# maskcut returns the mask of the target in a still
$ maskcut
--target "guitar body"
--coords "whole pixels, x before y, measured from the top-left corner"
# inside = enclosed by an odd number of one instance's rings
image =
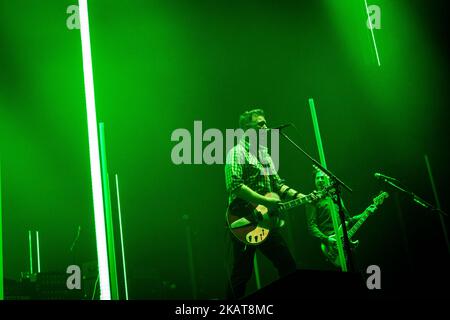
[[[341,263],[340,264],[340,259],[337,247],[337,245],[332,245],[334,246],[327,245],[324,243],[322,243],[321,246],[322,253],[325,255],[326,259],[336,267],[340,267]],[[353,241],[349,238],[351,249],[355,248],[359,244],[359,240]]]
[[[328,261],[336,267],[339,267],[340,265],[340,258],[338,254],[338,251],[336,246],[330,247],[332,246],[327,246],[326,244],[322,243],[321,246],[322,253],[323,253],[327,261]]]
[[[278,217],[278,212],[269,212],[268,208],[262,205],[256,205],[248,203],[247,206],[243,206],[235,208],[229,207],[226,214],[227,222],[233,235],[239,240],[245,244],[250,245],[258,245],[262,243],[266,240],[273,229],[284,225],[284,221]],[[271,198],[280,199],[279,195],[275,193],[269,193],[264,196]]]
[[[330,186],[318,192],[313,192],[305,196],[296,198],[295,199],[283,202],[280,201],[276,210],[270,210],[266,207],[262,205],[257,205],[250,203],[239,205],[232,203],[228,208],[226,215],[226,219],[230,230],[235,237],[246,245],[258,245],[264,242],[269,236],[272,230],[283,226],[285,222],[281,217],[284,212],[310,202],[316,199],[320,199],[334,192],[334,187]],[[266,197],[280,200],[280,196],[275,193],[271,192],[264,195]]]

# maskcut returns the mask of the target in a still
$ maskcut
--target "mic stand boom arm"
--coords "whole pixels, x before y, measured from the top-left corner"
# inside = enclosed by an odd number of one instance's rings
[[[415,202],[421,206],[431,211],[436,211],[440,214],[444,216],[448,216],[449,215],[445,212],[429,203],[415,194],[413,192],[399,186],[395,183],[383,177],[380,178],[386,183],[392,186],[396,189],[410,196],[414,202]]]
[[[340,179],[330,171],[322,166],[322,165],[299,146],[288,136],[283,132],[279,130],[280,134],[292,144],[296,149],[302,153],[316,166],[322,171],[329,176],[332,183],[336,191],[335,192],[337,196],[335,202],[339,209],[339,215],[341,222],[344,247],[344,250],[346,254],[346,263],[348,271],[353,272],[355,271],[353,263],[349,240],[345,221],[345,217],[341,200],[341,192],[340,188],[341,186],[350,192],[353,190],[349,187]]]

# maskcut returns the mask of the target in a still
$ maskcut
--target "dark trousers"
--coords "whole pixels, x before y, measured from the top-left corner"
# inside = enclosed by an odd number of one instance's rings
[[[237,299],[242,298],[245,294],[246,286],[252,275],[254,257],[256,250],[260,250],[272,263],[277,270],[280,278],[291,273],[296,270],[296,264],[281,234],[278,230],[273,230],[265,242],[257,246],[247,245],[237,240],[230,232],[232,256],[232,268],[227,287],[226,298],[229,299]]]

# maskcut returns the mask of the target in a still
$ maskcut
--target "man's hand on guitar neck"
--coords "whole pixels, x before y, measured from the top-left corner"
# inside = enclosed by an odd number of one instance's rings
[[[358,221],[361,218],[367,213],[372,214],[374,214],[377,209],[377,206],[374,204],[373,204],[366,208],[364,212],[355,216],[351,217],[350,222],[350,223],[354,223]]]
[[[370,215],[374,214],[377,209],[377,206],[374,204],[372,204],[364,210],[364,212],[356,216],[352,217],[353,222],[355,222],[357,221],[361,218],[366,214],[368,213]]]
[[[266,197],[263,198],[265,198],[264,203],[261,203],[270,210],[272,210],[277,209],[281,201],[278,199]]]
[[[320,198],[317,191],[314,191],[308,195],[305,195],[301,193],[298,194],[296,198],[299,199],[307,197],[307,203],[312,203],[320,199]]]
[[[326,240],[326,244],[328,245],[332,245],[336,244],[337,241],[334,235],[329,236]]]

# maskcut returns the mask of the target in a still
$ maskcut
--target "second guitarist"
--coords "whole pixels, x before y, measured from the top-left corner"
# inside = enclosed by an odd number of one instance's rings
[[[315,202],[314,204],[308,205],[306,209],[308,230],[312,236],[320,240],[322,244],[326,245],[328,247],[336,246],[336,239],[334,235],[333,221],[331,215],[331,209],[327,198]],[[329,179],[321,170],[315,170],[314,173],[315,181],[315,185],[318,191],[319,191],[329,185]],[[376,210],[376,206],[374,205],[369,206],[366,211],[358,215],[351,216],[342,202],[346,222],[351,225],[360,219],[365,213],[365,212],[372,213]],[[337,213],[338,211],[338,206],[333,202]],[[353,246],[357,245],[357,241],[353,242]]]

